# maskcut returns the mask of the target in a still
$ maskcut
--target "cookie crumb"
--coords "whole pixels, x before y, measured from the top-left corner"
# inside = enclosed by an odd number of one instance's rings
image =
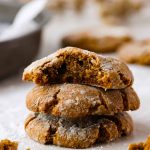
[[[0,150],[17,150],[18,148],[18,142],[7,140],[9,139],[3,139],[5,140],[0,140]]]
[[[150,150],[150,135],[147,139],[147,141],[145,143],[143,142],[130,144],[129,146],[129,150]]]

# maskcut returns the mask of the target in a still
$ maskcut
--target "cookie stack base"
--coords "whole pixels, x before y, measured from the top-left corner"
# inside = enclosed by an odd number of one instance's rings
[[[133,130],[133,122],[130,116],[125,112],[110,116],[93,116],[75,119],[74,120],[70,120],[63,118],[56,117],[48,115],[41,113],[36,113],[30,114],[27,118],[25,122],[25,129],[30,138],[31,138],[36,141],[43,144],[52,144],[61,146],[65,147],[76,148],[86,148],[91,146],[96,143],[98,143],[109,142],[121,137],[124,136],[131,134]]]

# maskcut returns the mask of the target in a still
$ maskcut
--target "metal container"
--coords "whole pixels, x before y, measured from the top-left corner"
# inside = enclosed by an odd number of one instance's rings
[[[0,42],[0,80],[13,74],[17,72],[22,68],[28,65],[33,59],[37,54],[40,46],[41,36],[43,26],[48,22],[50,18],[50,14],[46,11],[41,14],[41,15],[37,17],[35,21],[38,23],[38,28],[35,30],[31,32],[16,38],[9,40]],[[0,3],[0,22],[7,23],[11,24],[15,16],[19,9],[20,9],[21,5],[13,4],[6,4]]]

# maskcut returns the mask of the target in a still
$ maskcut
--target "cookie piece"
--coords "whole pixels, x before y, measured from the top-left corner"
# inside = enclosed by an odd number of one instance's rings
[[[34,112],[42,112],[56,116],[59,116],[69,118],[74,118],[86,116],[91,115],[100,115],[109,114],[113,115],[115,113],[131,110],[135,110],[139,108],[140,103],[139,99],[134,90],[130,87],[120,90],[109,90],[105,91],[101,88],[98,88],[84,85],[74,84],[54,84],[56,85],[37,86],[32,89],[28,94],[26,100],[26,104],[28,109]]]
[[[114,140],[122,136],[125,136],[131,134],[133,130],[133,123],[131,117],[126,113],[119,113],[113,116],[95,116],[84,118],[79,118],[76,120],[69,120],[62,118],[53,117],[49,115],[41,114],[36,113],[38,114],[30,114],[26,120],[25,123],[25,129],[28,135],[34,140],[39,142],[43,144],[53,144],[65,147],[76,148],[86,148],[91,146],[96,143],[109,142]]]
[[[71,46],[78,47],[84,49],[88,49],[86,50],[93,51],[99,53],[105,53],[112,52],[116,51],[118,47],[124,43],[128,42],[132,40],[131,36],[124,30],[121,28],[104,28],[100,30],[96,30],[94,29],[90,30],[90,29],[83,32],[84,31],[73,33],[69,33],[71,34],[67,35],[63,38],[61,43],[62,47]]]
[[[3,139],[5,140],[0,140],[0,150],[17,150],[18,148],[18,143],[17,142],[13,142],[7,139]]]
[[[107,57],[107,58],[104,57],[88,51],[73,47],[66,47],[68,48],[61,49],[53,54],[49,55],[49,56],[35,62],[26,68],[23,74],[23,80],[32,81],[37,84],[46,85],[44,84],[51,83],[74,83],[85,84],[104,88],[105,89],[119,89],[124,88],[132,84],[133,80],[133,77],[131,72],[127,66],[123,63],[116,59]]]
[[[146,65],[150,65],[150,40],[146,40],[142,41],[133,42],[126,44],[119,48],[118,53],[120,59],[126,62],[136,64]]]
[[[146,139],[148,140],[144,143],[145,142],[131,144],[129,146],[129,150],[150,150],[150,136]]]
[[[107,23],[119,23],[123,21],[132,14],[136,12],[142,8],[144,2],[141,0],[135,1],[137,0],[97,0],[97,1],[99,5],[100,16],[102,17],[103,21],[105,21]]]

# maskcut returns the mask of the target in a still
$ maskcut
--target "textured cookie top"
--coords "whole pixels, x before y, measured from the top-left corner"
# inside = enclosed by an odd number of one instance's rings
[[[27,108],[32,111],[35,112],[42,112],[56,116],[59,116],[69,118],[73,118],[86,116],[91,115],[97,115],[112,114],[125,111],[131,110],[135,110],[139,108],[140,103],[139,99],[134,90],[130,87],[124,89],[118,90],[109,90],[105,91],[101,88],[98,88],[85,85],[73,84],[53,84],[55,85],[37,86],[30,91],[27,96],[26,100]]]
[[[121,59],[126,62],[131,63],[141,64],[146,65],[150,65],[150,40],[146,40],[142,41],[132,42],[131,43],[123,45],[118,51],[118,52],[120,59]]]
[[[124,88],[132,84],[133,80],[133,77],[131,72],[127,66],[123,63],[116,59],[112,58],[108,58],[103,57],[91,52],[77,48],[71,47],[66,47],[68,48],[61,49],[56,52],[55,53],[35,62],[34,62],[29,66],[26,68],[23,74],[23,80],[32,81],[37,84],[46,85],[44,84],[51,83],[74,83],[85,84],[104,88],[105,89],[119,89]]]
[[[50,143],[61,146],[75,148],[86,148],[91,146],[96,143],[107,142],[113,141],[114,140],[122,136],[129,135],[133,130],[133,123],[131,117],[126,113],[120,113],[113,116],[95,116],[84,118],[79,118],[76,120],[68,120],[63,118],[53,117],[49,115],[41,114],[33,114],[29,115],[25,122],[25,129],[28,135],[33,139],[41,143],[46,144]]]

